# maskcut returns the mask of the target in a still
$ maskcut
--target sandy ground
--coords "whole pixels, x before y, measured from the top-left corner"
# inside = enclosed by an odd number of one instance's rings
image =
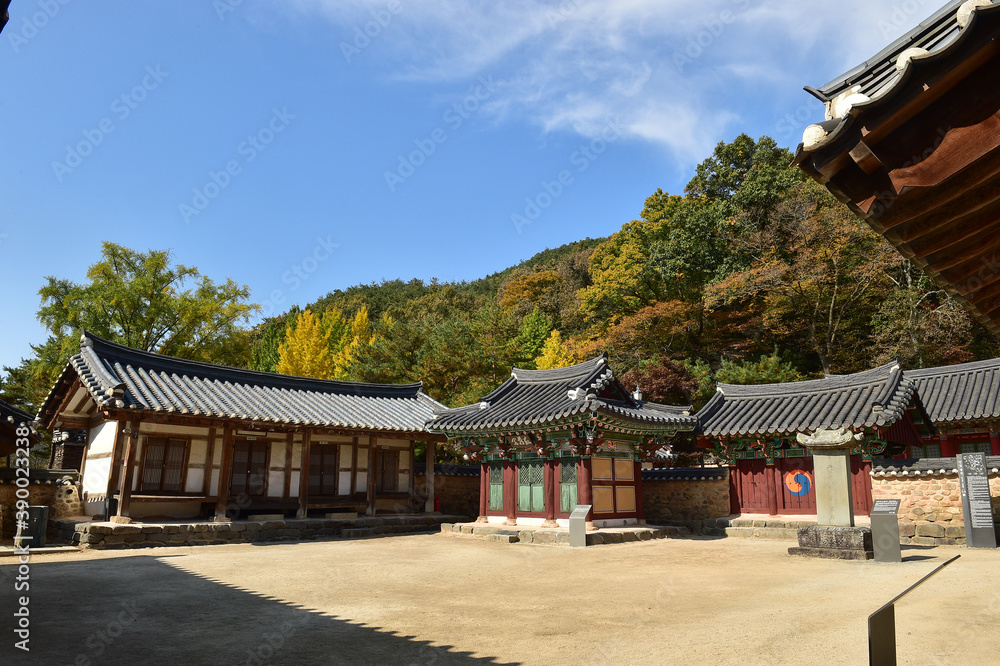
[[[91,552],[33,556],[30,566],[30,654],[14,649],[13,558],[0,558],[0,664],[284,664],[619,663],[698,664],[867,664],[867,615],[949,557],[963,557],[898,603],[896,614],[900,664],[1000,664],[1000,552],[948,547],[904,550],[905,563],[895,565],[791,558],[786,552],[789,542],[735,539],[660,540],[582,549],[494,543],[435,534],[363,540]]]

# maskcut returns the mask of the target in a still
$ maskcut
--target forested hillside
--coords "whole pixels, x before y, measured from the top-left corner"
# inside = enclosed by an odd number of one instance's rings
[[[54,381],[81,325],[114,340],[157,351],[274,372],[376,382],[424,382],[426,392],[450,406],[474,402],[508,376],[511,367],[555,367],[608,352],[615,369],[652,399],[700,405],[711,395],[716,381],[743,383],[798,380],[823,373],[847,373],[898,358],[907,368],[939,365],[998,356],[997,342],[953,300],[821,188],[790,165],[792,155],[766,136],[756,141],[745,135],[720,145],[697,169],[683,193],[655,192],[635,206],[639,215],[603,239],[587,239],[543,252],[509,269],[466,284],[396,280],[333,291],[301,311],[296,309],[251,328],[243,325],[251,308],[246,291],[229,281],[217,285],[181,265],[180,278],[169,270],[167,254],[132,255],[131,264],[122,264],[124,249],[94,267],[89,287],[52,279],[42,290],[41,316],[53,337],[36,347],[37,357],[5,370],[0,394],[31,409]],[[128,331],[120,323],[99,321],[101,309],[82,317],[76,288],[103,300],[117,288],[126,307],[130,281],[148,287],[150,269],[170,288],[185,275],[202,280],[199,289],[174,293],[176,303],[151,312]],[[199,320],[211,321],[213,335],[149,335],[170,322]]]

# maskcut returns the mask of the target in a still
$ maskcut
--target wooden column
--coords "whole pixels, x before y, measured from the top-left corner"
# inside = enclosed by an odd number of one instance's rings
[[[122,456],[125,445],[124,438],[125,438],[124,431],[127,427],[126,421],[119,419],[116,425],[116,437],[113,445],[112,458],[112,462],[108,480],[107,489],[105,497],[110,499],[118,490],[118,482],[120,478],[122,461]],[[89,441],[87,446],[84,450],[83,462],[81,464],[81,468],[86,460],[89,447]],[[80,478],[84,478],[82,468]]]
[[[426,495],[425,512],[430,513],[434,512],[435,502],[435,471],[436,443],[429,440],[426,444],[425,479],[425,489]]]
[[[308,514],[308,495],[309,485],[311,437],[311,432],[305,431],[303,435],[300,469],[299,488],[298,493],[299,507],[297,513],[298,518],[305,518]]]
[[[211,496],[211,484],[214,461],[214,456],[216,432],[216,428],[210,428],[208,433],[206,457],[204,467],[203,492],[203,496],[207,497]]]
[[[479,515],[476,522],[487,523],[488,519],[489,487],[489,466],[488,462],[481,462],[481,469],[479,507]]]
[[[285,450],[284,481],[283,500],[287,501],[290,499],[292,462],[294,443],[294,432],[289,432],[286,439]],[[339,468],[338,470],[338,479],[339,477]]]
[[[415,459],[415,441],[410,440],[409,455],[409,475],[408,492],[409,500],[408,505],[411,510],[416,509],[415,498],[415,468],[416,464]]]
[[[368,476],[367,495],[368,505],[366,513],[373,516],[376,514],[376,500],[377,465],[375,459],[377,455],[377,437],[369,436],[368,461]]]
[[[123,459],[122,474],[122,485],[116,515],[110,518],[113,522],[124,523],[131,522],[129,515],[135,464],[134,460],[137,449],[139,422],[134,419],[129,426]]]
[[[554,459],[546,459],[544,463],[544,488],[545,520],[542,527],[558,527],[555,517],[556,507],[558,500],[558,495],[555,468],[556,463]]]
[[[504,525],[516,525],[518,492],[517,477],[517,469],[516,462],[511,460],[506,460],[504,467],[504,502],[507,516]]]
[[[959,451],[959,448],[956,442],[948,438],[947,433],[942,432],[939,436],[942,457],[953,457],[957,455]]]
[[[1000,456],[1000,436],[995,430],[991,429],[990,434],[990,440],[992,455],[995,456]]]
[[[592,482],[592,462],[590,458],[582,458],[578,467],[578,503],[581,505],[593,505]],[[587,513],[586,525],[588,530],[594,529],[593,522],[593,511],[592,509]]]
[[[774,463],[767,463],[765,469],[765,475],[766,493],[768,501],[769,515],[778,515],[777,496],[777,490],[780,486],[776,482],[776,477],[779,473]]]
[[[635,495],[637,519],[639,524],[646,524],[644,509],[644,502],[642,478],[642,470],[640,461],[634,461]]]
[[[224,428],[218,492],[214,522],[228,522],[231,518],[227,515],[233,455],[233,427],[227,424]]]

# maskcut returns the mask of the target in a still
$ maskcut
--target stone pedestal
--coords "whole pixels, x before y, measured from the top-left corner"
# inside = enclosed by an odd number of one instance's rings
[[[808,448],[813,456],[818,525],[802,528],[798,532],[798,547],[789,548],[789,554],[836,559],[868,560],[874,558],[871,529],[854,526],[852,487],[850,460],[851,448],[855,440],[855,434],[844,429],[817,431],[811,435],[797,434],[797,441]]]
[[[852,527],[816,525],[798,529],[798,547],[788,548],[789,554],[833,559],[866,560],[874,558],[871,530],[865,527]]]

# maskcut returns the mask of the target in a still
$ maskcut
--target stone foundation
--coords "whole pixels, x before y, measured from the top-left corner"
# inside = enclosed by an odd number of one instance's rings
[[[943,458],[900,461],[892,460],[874,461],[872,475],[872,499],[900,499],[899,519],[901,543],[919,545],[964,545],[966,541],[959,481],[954,458]],[[995,524],[1000,514],[1000,474],[997,470],[1000,458],[990,457],[988,461],[990,486],[993,503]]]
[[[441,523],[456,521],[456,516],[382,516],[352,519],[315,519],[254,521],[171,523],[144,523],[122,524],[107,522],[81,522],[63,519],[50,521],[50,534],[55,538],[84,548],[105,549],[138,548],[164,546],[185,546],[248,542],[288,541],[338,538],[358,538],[407,533],[437,531]]]
[[[868,560],[874,558],[871,529],[866,527],[845,527],[813,525],[798,529],[797,538],[799,546],[787,549],[790,555],[815,557],[827,559]]]
[[[549,545],[570,547],[569,529],[518,529],[478,523],[467,523],[455,524],[443,523],[441,527],[441,533],[449,535],[476,538],[504,543],[528,543],[538,545]],[[691,534],[685,527],[630,526],[629,527],[601,529],[586,533],[586,546],[634,542],[656,539],[675,538]]]

